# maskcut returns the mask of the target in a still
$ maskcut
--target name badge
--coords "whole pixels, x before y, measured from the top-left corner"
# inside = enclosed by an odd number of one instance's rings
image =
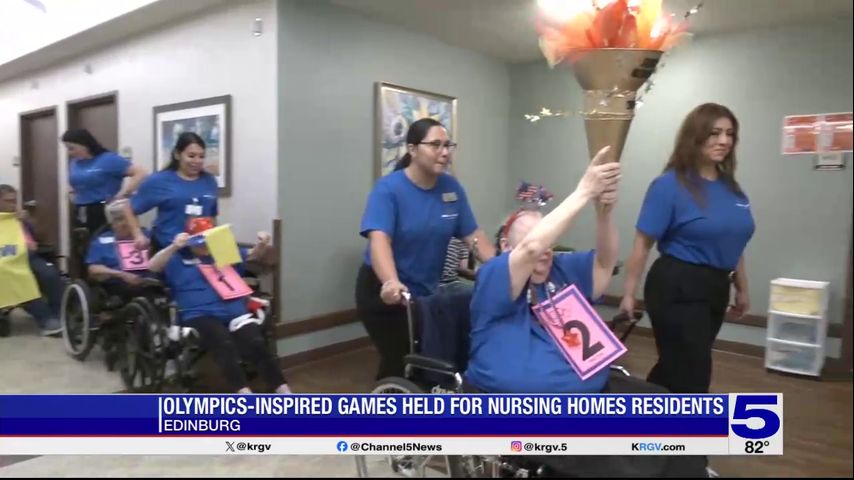
[[[623,345],[573,284],[559,292],[553,297],[533,306],[533,312],[572,368],[582,380],[586,380],[603,369],[608,368],[613,361],[627,352],[627,348]]]
[[[197,216],[201,216],[203,212],[203,209],[201,205],[196,205],[190,204],[185,206],[185,214],[190,215]]]
[[[116,243],[117,252],[119,256],[121,267],[123,271],[132,271],[149,270],[149,252],[146,250],[138,250],[132,241],[120,241]]]
[[[457,194],[454,192],[447,192],[442,194],[442,198],[443,202],[453,202],[457,201]]]
[[[233,267],[229,266],[218,268],[213,265],[199,264],[198,267],[200,271],[205,278],[223,300],[228,300],[248,296],[252,294],[251,289]]]
[[[108,237],[99,237],[99,243],[104,244],[110,244],[115,242],[115,238],[111,236],[106,236]]]

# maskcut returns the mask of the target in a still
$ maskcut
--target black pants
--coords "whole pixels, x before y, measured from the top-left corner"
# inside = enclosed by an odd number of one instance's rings
[[[392,376],[402,377],[404,373],[404,366],[403,357],[409,353],[409,332],[405,307],[398,305],[386,305],[380,297],[381,283],[371,267],[363,264],[358,273],[355,292],[357,311],[361,321],[380,355],[380,362],[376,379]]]
[[[189,321],[187,325],[197,330],[203,348],[209,352],[225,377],[230,389],[235,392],[248,386],[248,381],[240,364],[241,357],[257,366],[260,375],[271,388],[275,388],[287,382],[275,358],[270,352],[262,334],[261,327],[257,324],[248,324],[234,332],[230,332],[224,323],[216,318],[208,317],[199,317]]]
[[[729,272],[684,262],[669,256],[663,256],[654,262],[647,276],[644,291],[644,300],[653,328],[659,359],[648,375],[648,381],[662,386],[674,393],[708,393],[712,374],[712,347],[721,327],[729,299],[730,289]]]
[[[75,205],[73,210],[74,228],[86,228],[89,232],[90,236],[97,230],[107,224],[105,209],[105,203],[100,202],[96,203],[83,205]]]
[[[527,455],[510,457],[510,461],[535,470],[540,466],[545,466],[544,477],[566,478],[661,477],[685,478],[706,477],[705,456],[629,455],[590,455],[548,456]],[[642,380],[636,377],[630,377],[619,372],[611,371],[608,382],[602,392],[608,394],[664,394],[669,393],[662,387]],[[467,393],[486,393],[469,383],[464,379],[463,391]]]
[[[94,233],[106,225],[107,221],[105,211],[105,204],[101,202],[97,203],[82,205],[74,205],[71,213],[73,221],[73,227],[75,230],[79,228],[84,228],[89,232],[86,241],[84,241],[76,235],[72,235],[70,239],[71,254],[67,260],[68,263],[67,268],[72,277],[79,278],[86,278],[88,274],[84,259],[89,246],[88,242],[92,239]]]

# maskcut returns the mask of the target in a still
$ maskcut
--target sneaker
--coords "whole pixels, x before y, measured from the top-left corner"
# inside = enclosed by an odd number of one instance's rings
[[[63,328],[59,320],[55,318],[51,318],[45,322],[42,328],[42,335],[45,336],[55,337],[59,336],[63,332]]]
[[[11,333],[11,323],[6,313],[7,312],[0,312],[0,337],[8,337]]]
[[[707,466],[706,469],[707,477],[710,478],[719,478],[720,475],[714,470],[711,467]]]

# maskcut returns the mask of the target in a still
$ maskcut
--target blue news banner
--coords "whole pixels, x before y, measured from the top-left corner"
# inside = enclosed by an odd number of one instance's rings
[[[394,454],[503,455],[783,455],[783,397],[778,394],[678,395],[332,395],[308,394],[286,395],[0,395],[0,454],[301,454],[384,455]]]

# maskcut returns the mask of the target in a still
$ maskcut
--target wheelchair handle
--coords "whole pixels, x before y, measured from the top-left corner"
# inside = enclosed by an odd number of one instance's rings
[[[628,326],[624,332],[620,336],[620,341],[624,342],[628,337],[636,325],[643,316],[644,312],[641,310],[636,310],[632,312],[631,316],[626,312],[621,312],[612,318],[610,325],[611,329],[615,334],[618,326],[624,323],[628,323]]]

